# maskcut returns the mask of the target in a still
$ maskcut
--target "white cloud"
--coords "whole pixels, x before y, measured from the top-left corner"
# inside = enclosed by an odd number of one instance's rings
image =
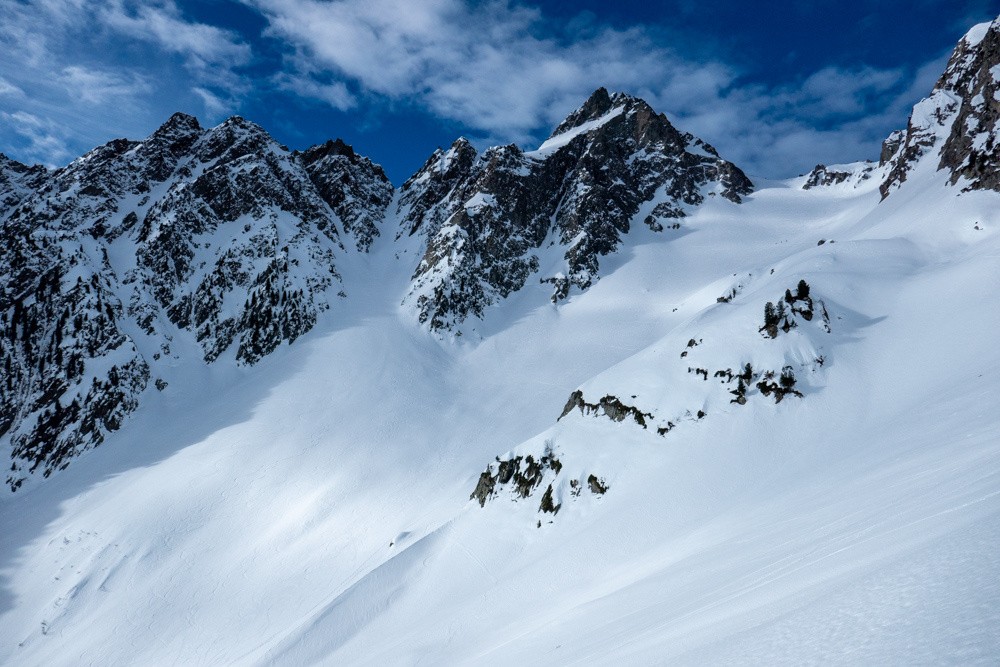
[[[149,91],[150,87],[148,81],[137,73],[122,75],[112,71],[88,68],[80,65],[73,65],[63,69],[59,79],[66,87],[73,99],[90,104],[100,104],[109,103],[120,104],[124,101],[130,101],[139,95]]]
[[[0,108],[9,120],[20,121],[18,126],[0,127],[0,146],[7,151],[20,151],[19,157],[54,164],[116,136],[144,136],[178,108],[197,109],[203,106],[211,115],[239,106],[239,99],[250,90],[249,80],[239,69],[252,58],[250,46],[230,31],[193,20],[183,14],[175,0],[33,0],[29,2],[0,2],[0,51],[4,54],[0,68]]]
[[[19,96],[24,94],[22,90],[2,77],[0,77],[0,96],[6,95]]]
[[[351,110],[358,105],[358,100],[349,90],[347,86],[342,82],[337,81],[325,83],[312,77],[298,75],[298,76],[289,75],[285,73],[280,73],[273,78],[276,86],[280,89],[292,92],[302,97],[310,98],[324,102],[336,109],[343,111]]]
[[[530,143],[581,103],[599,85],[636,94],[679,121],[678,125],[714,143],[724,155],[754,170],[802,169],[818,160],[842,161],[873,156],[882,137],[905,119],[908,108],[931,88],[925,71],[939,65],[939,58],[920,70],[825,67],[800,81],[775,87],[743,82],[738,67],[722,62],[693,62],[663,43],[663,37],[644,28],[619,29],[583,21],[557,26],[537,10],[509,1],[413,0],[242,0],[257,9],[268,21],[268,34],[287,47],[288,69],[277,78],[278,86],[345,111],[367,96],[416,104],[435,116],[458,122],[496,141]]]
[[[127,38],[148,41],[163,51],[182,56],[188,69],[198,78],[205,82],[231,89],[242,87],[241,80],[232,74],[232,69],[248,62],[251,56],[250,46],[234,33],[208,24],[185,20],[174,0],[160,0],[156,2],[128,2],[124,0],[103,0],[95,5],[95,14],[100,25],[114,31]]]
[[[231,104],[208,90],[200,87],[194,87],[192,90],[202,101],[206,111],[210,117],[216,118],[226,113],[232,108]]]
[[[143,136],[177,108],[218,116],[240,110],[241,100],[261,89],[282,91],[345,111],[411,106],[462,125],[481,140],[532,146],[600,85],[643,97],[677,124],[714,144],[728,158],[753,171],[774,174],[807,168],[817,161],[836,162],[876,155],[881,137],[904,122],[910,106],[927,92],[944,65],[940,57],[917,70],[825,67],[803,79],[778,86],[748,82],[737,64],[694,60],[677,52],[663,34],[642,26],[623,28],[599,24],[591,14],[561,24],[517,0],[244,0],[266,19],[267,48],[277,47],[284,56],[284,71],[262,73],[247,36],[185,16],[180,0],[34,0],[30,2],[0,2],[0,52],[4,53],[0,83],[0,110],[8,114],[21,112],[52,125],[33,140],[0,126],[0,141],[15,135],[32,146],[33,156],[50,146],[49,163],[62,159],[61,147],[45,137],[61,137],[80,152],[113,136]],[[247,71],[256,65],[256,81]]]
[[[457,0],[341,0],[335,3],[312,0],[247,0],[269,19],[269,34],[289,44],[291,72],[284,75],[283,85],[301,94],[322,99],[343,110],[354,102],[346,85],[355,85],[365,92],[420,104],[434,114],[498,136],[524,140],[542,125],[553,125],[599,85],[625,89],[648,89],[651,82],[686,95],[708,96],[731,83],[734,74],[718,63],[688,63],[667,47],[657,45],[645,30],[593,27],[578,33],[547,23],[537,10],[500,1],[471,4]],[[320,77],[333,77],[333,83],[320,83]]]
[[[64,128],[54,122],[26,112],[18,112],[10,113],[0,110],[0,117],[6,129],[24,140],[26,144],[21,152],[26,160],[30,162],[42,162],[52,167],[71,156],[67,143]]]

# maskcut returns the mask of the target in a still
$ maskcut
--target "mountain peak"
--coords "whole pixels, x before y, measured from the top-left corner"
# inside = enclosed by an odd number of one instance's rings
[[[559,124],[550,136],[555,137],[588,122],[595,120],[607,114],[614,106],[614,102],[621,97],[622,93],[616,93],[613,98],[606,88],[600,87],[591,94],[584,104],[565,118],[563,122]]]
[[[892,162],[892,166],[880,189],[884,198],[904,181],[917,161],[931,153],[939,158],[938,169],[950,171],[949,182],[954,185],[963,180],[963,190],[985,189],[1000,190],[1000,107],[997,102],[1000,91],[1000,18],[994,21],[974,26],[957,44],[942,75],[929,96],[915,105],[904,134],[890,136],[883,148],[883,161]]]
[[[200,132],[202,128],[197,118],[189,114],[181,112],[175,112],[170,118],[162,124],[155,134],[165,133],[188,132]]]
[[[334,140],[329,140],[324,143],[312,147],[303,152],[313,160],[328,156],[344,156],[350,158],[354,158],[356,154],[352,146],[348,144],[339,138]]]
[[[1000,17],[994,20],[978,24],[969,29],[960,41],[960,44],[964,44],[967,48],[973,48],[979,45],[991,30],[996,31],[1000,25]]]

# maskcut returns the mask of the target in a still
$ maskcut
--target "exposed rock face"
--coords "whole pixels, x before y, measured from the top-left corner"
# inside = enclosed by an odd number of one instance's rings
[[[405,301],[417,309],[419,320],[434,329],[450,329],[470,315],[481,316],[484,308],[522,288],[530,277],[544,270],[539,279],[553,285],[553,302],[565,298],[572,287],[587,289],[599,276],[600,258],[616,251],[635,219],[658,231],[712,194],[737,202],[754,187],[740,169],[720,158],[713,147],[674,128],[662,114],[656,114],[643,100],[598,89],[582,107],[568,117],[538,150],[527,153],[512,145],[493,148],[480,155],[462,138],[447,151],[439,151],[402,187],[399,208],[403,234],[421,234],[426,248]]]
[[[18,203],[38,186],[48,173],[46,169],[40,165],[28,166],[13,160],[0,152],[0,218],[4,217]]]
[[[832,332],[831,317],[824,300],[816,296],[803,278],[775,302],[763,303],[764,324],[742,332],[752,336],[749,353],[744,352],[736,359],[732,354],[734,330],[725,330],[726,344],[720,339],[710,340],[708,335],[689,338],[678,356],[666,355],[661,344],[649,350],[649,354],[634,360],[643,367],[655,367],[664,384],[677,389],[668,393],[654,391],[648,396],[625,380],[597,392],[591,387],[586,390],[602,398],[589,401],[583,388],[571,393],[558,419],[576,419],[577,412],[585,418],[601,418],[636,426],[665,437],[681,425],[698,423],[718,408],[725,410],[731,405],[744,406],[760,397],[779,403],[789,396],[804,398],[810,388],[811,381],[827,362],[823,338]],[[738,290],[732,298],[720,299],[716,303],[729,303],[739,296]],[[617,396],[628,396],[627,403]]]
[[[261,128],[237,116],[207,131],[191,116],[176,114],[145,141],[114,140],[53,173],[0,159],[0,288],[0,440],[8,442],[15,462],[7,483],[16,488],[27,473],[40,468],[46,475],[65,465],[74,454],[101,443],[137,407],[158,364],[175,360],[171,345],[176,336],[194,336],[209,363],[228,352],[237,363],[251,364],[312,328],[319,314],[340,298],[337,254],[369,248],[393,191],[381,169],[337,141],[298,154],[281,147]]]
[[[819,163],[810,173],[801,189],[807,190],[817,187],[826,187],[841,184],[847,182],[852,183],[855,187],[860,183],[870,178],[875,166],[870,163],[858,163],[853,165],[845,165],[841,168],[831,168]]]
[[[880,189],[884,198],[903,182],[918,160],[925,155],[937,160],[937,168],[947,170],[951,184],[959,184],[970,190],[981,189],[1000,190],[1000,138],[997,131],[1000,111],[1000,19],[974,27],[957,45],[942,76],[936,84],[930,96],[915,106],[905,132],[892,134],[883,145],[882,163],[892,165]]]
[[[379,225],[393,197],[394,189],[380,166],[373,163],[367,158],[356,154],[352,147],[338,139],[309,149],[297,155],[322,197],[343,223],[344,231],[355,240],[358,250],[367,251],[379,233]]]
[[[596,403],[586,403],[582,391],[577,390],[572,393],[559,418],[560,419],[571,413],[574,409],[579,409],[582,415],[598,415],[607,417],[613,421],[620,422],[630,418],[645,429],[647,425],[646,420],[654,416],[650,413],[645,413],[633,406],[627,405],[615,396],[607,395],[602,398]]]
[[[606,481],[593,474],[569,477],[563,474],[564,465],[549,448],[536,458],[533,454],[498,457],[482,472],[470,497],[482,507],[504,493],[517,502],[539,497],[538,492],[543,489],[536,514],[558,514],[565,501],[579,498],[585,487],[593,496],[602,496],[610,490]]]

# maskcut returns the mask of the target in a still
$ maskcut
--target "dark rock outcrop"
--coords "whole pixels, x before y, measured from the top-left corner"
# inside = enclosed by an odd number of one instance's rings
[[[875,167],[870,163],[860,163],[855,169],[848,171],[829,168],[822,164],[818,164],[808,175],[802,189],[807,190],[818,187],[826,187],[841,184],[853,180],[856,187],[858,183],[868,180]]]
[[[563,418],[575,409],[579,409],[582,415],[589,415],[604,416],[616,422],[620,422],[630,418],[645,429],[647,425],[647,420],[654,416],[650,413],[644,413],[637,408],[625,404],[615,396],[609,395],[604,396],[596,403],[589,403],[585,401],[582,391],[576,390],[571,395],[559,418]]]
[[[562,474],[563,465],[546,443],[546,451],[537,458],[531,454],[513,456],[502,459],[498,457],[482,472],[470,497],[482,507],[502,493],[507,492],[513,500],[520,501],[537,496],[538,490],[544,487],[538,506],[538,513],[556,515],[563,506],[565,485]],[[595,497],[608,493],[609,487],[605,480],[589,473],[585,485],[583,476],[568,480],[569,499],[578,499],[586,486]]]
[[[434,329],[450,329],[470,316],[481,317],[485,308],[521,289],[541,268],[540,258],[547,253],[564,268],[538,278],[552,285],[553,302],[566,298],[572,288],[587,289],[599,276],[601,258],[618,250],[637,215],[648,209],[640,222],[657,231],[676,226],[675,219],[685,216],[685,208],[702,204],[706,191],[737,203],[752,190],[752,184],[738,168],[719,157],[714,148],[689,134],[682,133],[640,99],[599,89],[582,107],[569,116],[537,151],[525,152],[513,145],[491,148],[480,156],[466,140],[459,140],[447,151],[439,151],[402,187],[398,212],[402,221],[400,234],[422,234],[425,249],[406,300],[416,309],[419,320]]]
[[[200,344],[206,363],[228,354],[237,363],[252,364],[311,329],[319,314],[340,299],[336,255],[347,252],[344,242],[365,251],[378,233],[376,226],[392,196],[392,187],[380,169],[339,141],[292,154],[257,125],[236,116],[214,128],[204,129],[193,116],[177,113],[144,141],[115,139],[54,172],[0,158],[0,444],[7,445],[14,461],[7,482],[15,489],[31,471],[53,472],[121,427],[140,402],[159,364],[178,362],[172,346],[175,336],[190,336]],[[168,386],[157,377],[158,390]]]
[[[986,189],[1000,191],[1000,139],[998,135],[1000,115],[1000,18],[990,23],[976,26],[959,42],[950,58],[945,71],[934,87],[930,96],[915,105],[905,132],[892,134],[883,145],[881,162],[891,166],[880,188],[883,199],[905,181],[917,162],[926,156],[937,161],[937,168],[948,172],[949,182],[969,190]]]

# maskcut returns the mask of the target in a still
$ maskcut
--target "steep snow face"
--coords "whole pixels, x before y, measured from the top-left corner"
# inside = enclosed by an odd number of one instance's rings
[[[883,199],[907,178],[924,156],[939,169],[948,171],[952,185],[961,185],[963,190],[987,189],[1000,191],[1000,82],[1000,19],[975,27],[959,42],[948,63],[946,70],[935,86],[930,96],[915,105],[905,133],[895,133],[887,139],[883,147],[882,163],[891,165],[881,187]]]
[[[657,232],[681,227],[677,220],[712,195],[738,204],[753,186],[738,168],[722,159],[711,146],[676,129],[641,100],[622,94],[610,95],[603,87],[563,122],[539,149],[525,154],[516,145],[492,148],[479,157],[468,143],[460,140],[446,153],[435,154],[421,170],[403,186],[397,212],[406,233],[421,235],[427,244],[404,304],[415,311],[418,320],[434,329],[460,330],[467,317],[482,317],[485,309],[519,291],[534,277],[552,286],[551,299],[555,302],[565,299],[572,288],[587,289],[600,277],[601,258],[618,251],[641,209],[645,212],[638,222]],[[491,203],[469,207],[470,201]]]
[[[192,117],[177,113],[145,141],[114,140],[51,174],[3,165],[16,204],[0,225],[0,330],[0,362],[4,371],[0,411],[0,436],[15,458],[7,483],[16,488],[28,473],[39,469],[47,475],[84,449],[100,444],[139,404],[148,387],[164,390],[170,367],[203,363],[186,348],[186,341],[196,342],[206,363],[225,355],[239,363],[252,364],[311,329],[319,315],[344,298],[337,258],[370,247],[393,190],[383,172],[342,143],[332,143],[295,155],[277,144],[263,129],[237,116],[207,131]]]
[[[539,158],[544,158],[570,143],[576,137],[598,129],[610,121],[619,116],[625,111],[624,105],[614,108],[595,119],[583,122],[576,126],[561,132],[554,132],[552,136],[544,142],[534,151],[526,154],[530,157]]]
[[[321,319],[310,334],[250,367],[212,366],[177,373],[160,400],[143,402],[113,447],[101,447],[46,483],[6,496],[0,515],[0,662],[7,664],[221,664],[516,663],[753,664],[946,662],[989,663],[1000,649],[996,546],[1000,514],[1000,425],[994,403],[1000,360],[993,332],[1000,324],[993,285],[1000,277],[1000,208],[992,191],[957,194],[944,173],[916,173],[881,204],[876,178],[854,187],[801,188],[801,179],[762,187],[739,206],[711,198],[685,218],[686,234],[672,239],[647,229],[601,282],[555,307],[523,300],[490,314],[495,329],[482,340],[442,344],[396,308],[411,276],[391,244],[374,244],[368,271],[385,279],[352,284],[342,317]],[[748,362],[754,375],[739,402],[738,381],[716,371],[744,372]],[[784,395],[758,387],[768,370]],[[484,471],[496,482],[473,500]],[[781,385],[783,367],[792,366],[794,385]],[[764,313],[784,300],[784,317]]]

